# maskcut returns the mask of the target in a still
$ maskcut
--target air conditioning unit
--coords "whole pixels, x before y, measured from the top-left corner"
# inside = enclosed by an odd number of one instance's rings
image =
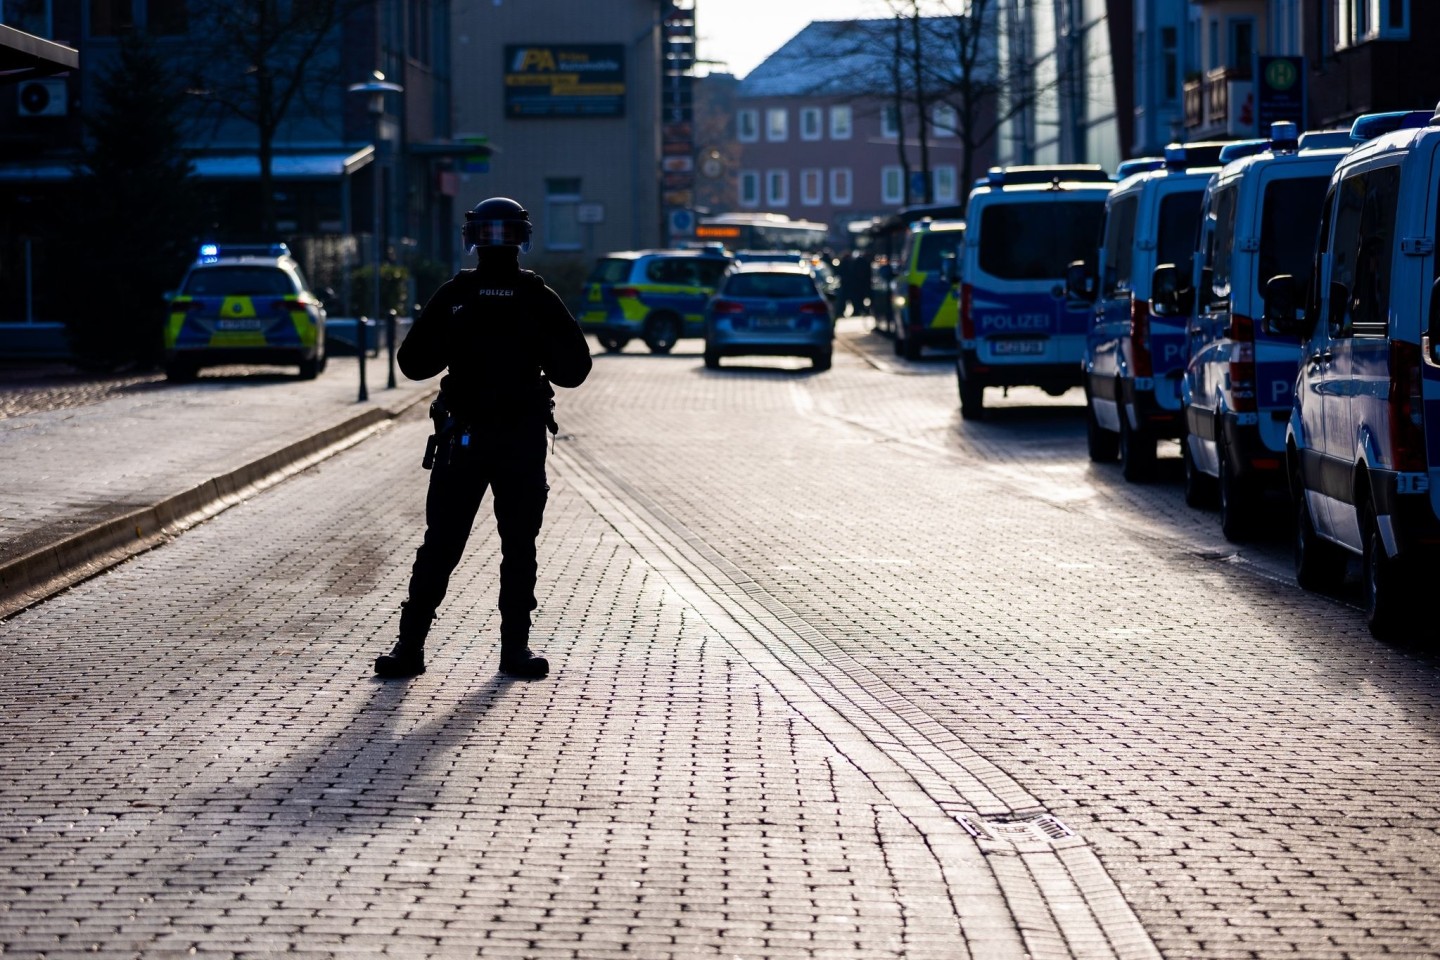
[[[17,87],[18,113],[20,117],[51,117],[66,116],[68,107],[66,81],[62,79],[44,79],[24,82]]]

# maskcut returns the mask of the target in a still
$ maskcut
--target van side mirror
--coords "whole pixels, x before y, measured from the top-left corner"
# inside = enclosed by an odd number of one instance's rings
[[[1440,277],[1432,284],[1429,306],[1429,314],[1425,337],[1424,350],[1424,356],[1427,363],[1433,366],[1440,366]]]
[[[1194,292],[1186,288],[1185,276],[1176,264],[1163,264],[1156,267],[1152,274],[1150,308],[1152,314],[1159,317],[1168,317],[1188,315],[1192,311],[1194,300]]]
[[[1073,300],[1088,302],[1092,302],[1096,299],[1095,276],[1086,260],[1076,260],[1068,264],[1066,274],[1065,290],[1068,297]]]
[[[1301,325],[1298,316],[1298,298],[1299,292],[1296,278],[1291,275],[1281,274],[1272,277],[1265,285],[1264,298],[1263,329],[1268,333],[1290,336],[1299,335]]]
[[[959,283],[959,269],[958,258],[954,253],[942,255],[940,270],[941,275],[945,282],[953,285]]]
[[[1329,286],[1329,311],[1328,322],[1332,330],[1339,330],[1343,329],[1350,296],[1350,291],[1343,283],[1332,281]]]

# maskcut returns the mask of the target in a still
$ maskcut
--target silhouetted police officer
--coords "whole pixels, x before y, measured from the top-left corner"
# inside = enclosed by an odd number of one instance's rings
[[[421,381],[448,369],[432,414],[437,426],[426,453],[427,466],[433,462],[426,504],[426,532],[418,550],[394,648],[376,659],[375,672],[382,677],[408,677],[424,672],[424,643],[452,572],[460,560],[486,487],[491,488],[502,553],[500,569],[501,672],[514,677],[539,680],[548,674],[548,661],[529,650],[531,613],[536,607],[536,544],[548,492],[544,464],[549,430],[554,432],[552,383],[571,388],[583,383],[592,366],[586,337],[558,295],[537,275],[519,267],[519,253],[529,250],[532,227],[528,213],[512,199],[491,197],[467,212],[462,234],[467,251],[478,254],[478,265],[445,282],[428,302],[397,353],[398,364],[407,377]]]

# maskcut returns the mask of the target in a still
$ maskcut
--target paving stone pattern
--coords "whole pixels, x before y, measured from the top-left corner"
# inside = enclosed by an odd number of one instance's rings
[[[542,684],[509,683],[495,675],[497,546],[487,505],[437,628],[429,673],[406,684],[371,680],[369,660],[390,642],[422,515],[424,474],[416,467],[427,425],[416,408],[395,428],[0,626],[0,954],[22,956],[355,955],[532,957],[947,957],[1163,955],[1167,957],[1440,957],[1440,756],[1435,749],[1440,681],[1428,655],[1374,644],[1347,599],[1310,596],[1275,578],[1284,543],[1218,551],[1214,515],[1184,509],[1175,483],[1133,488],[1086,460],[1078,400],[1013,392],[983,424],[960,423],[948,366],[884,359],[889,342],[850,328],[832,371],[817,376],[788,361],[731,361],[708,373],[687,341],[673,357],[599,356],[591,384],[561,397],[537,624],[555,672]],[[1125,919],[1088,915],[1106,900],[1044,902],[1058,883],[1039,850],[972,841],[936,798],[969,803],[983,791],[1008,810],[1032,804],[1071,827],[1096,868],[1068,879],[1083,890],[1112,887],[1143,928],[1142,944],[1106,939]]]

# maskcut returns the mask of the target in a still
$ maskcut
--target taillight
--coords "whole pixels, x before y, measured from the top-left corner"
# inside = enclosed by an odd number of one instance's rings
[[[276,302],[275,306],[275,310],[282,313],[296,311],[301,311],[305,309],[305,301],[297,298],[288,298]]]
[[[1254,319],[1238,314],[1232,314],[1229,334],[1231,343],[1228,373],[1231,396],[1231,409],[1238,413],[1252,413],[1258,410],[1254,345]]]
[[[712,302],[712,311],[717,314],[739,314],[744,312],[744,306],[736,301],[728,300],[718,299]]]
[[[1132,296],[1131,302],[1130,319],[1131,361],[1133,374],[1137,377],[1149,377],[1153,375],[1153,367],[1149,342],[1149,315],[1147,302]]]
[[[962,340],[975,340],[975,329],[973,315],[973,288],[971,284],[966,283],[961,285],[961,295],[959,309],[959,319]]]
[[[1426,467],[1425,437],[1423,422],[1421,351],[1417,344],[1391,339],[1390,346],[1389,424],[1395,470],[1406,472],[1424,471]]]
[[[641,295],[637,287],[618,287],[614,289],[614,293],[617,298],[637,298]]]
[[[800,305],[798,313],[806,315],[824,315],[828,316],[829,312],[827,305],[824,302],[808,302]]]

